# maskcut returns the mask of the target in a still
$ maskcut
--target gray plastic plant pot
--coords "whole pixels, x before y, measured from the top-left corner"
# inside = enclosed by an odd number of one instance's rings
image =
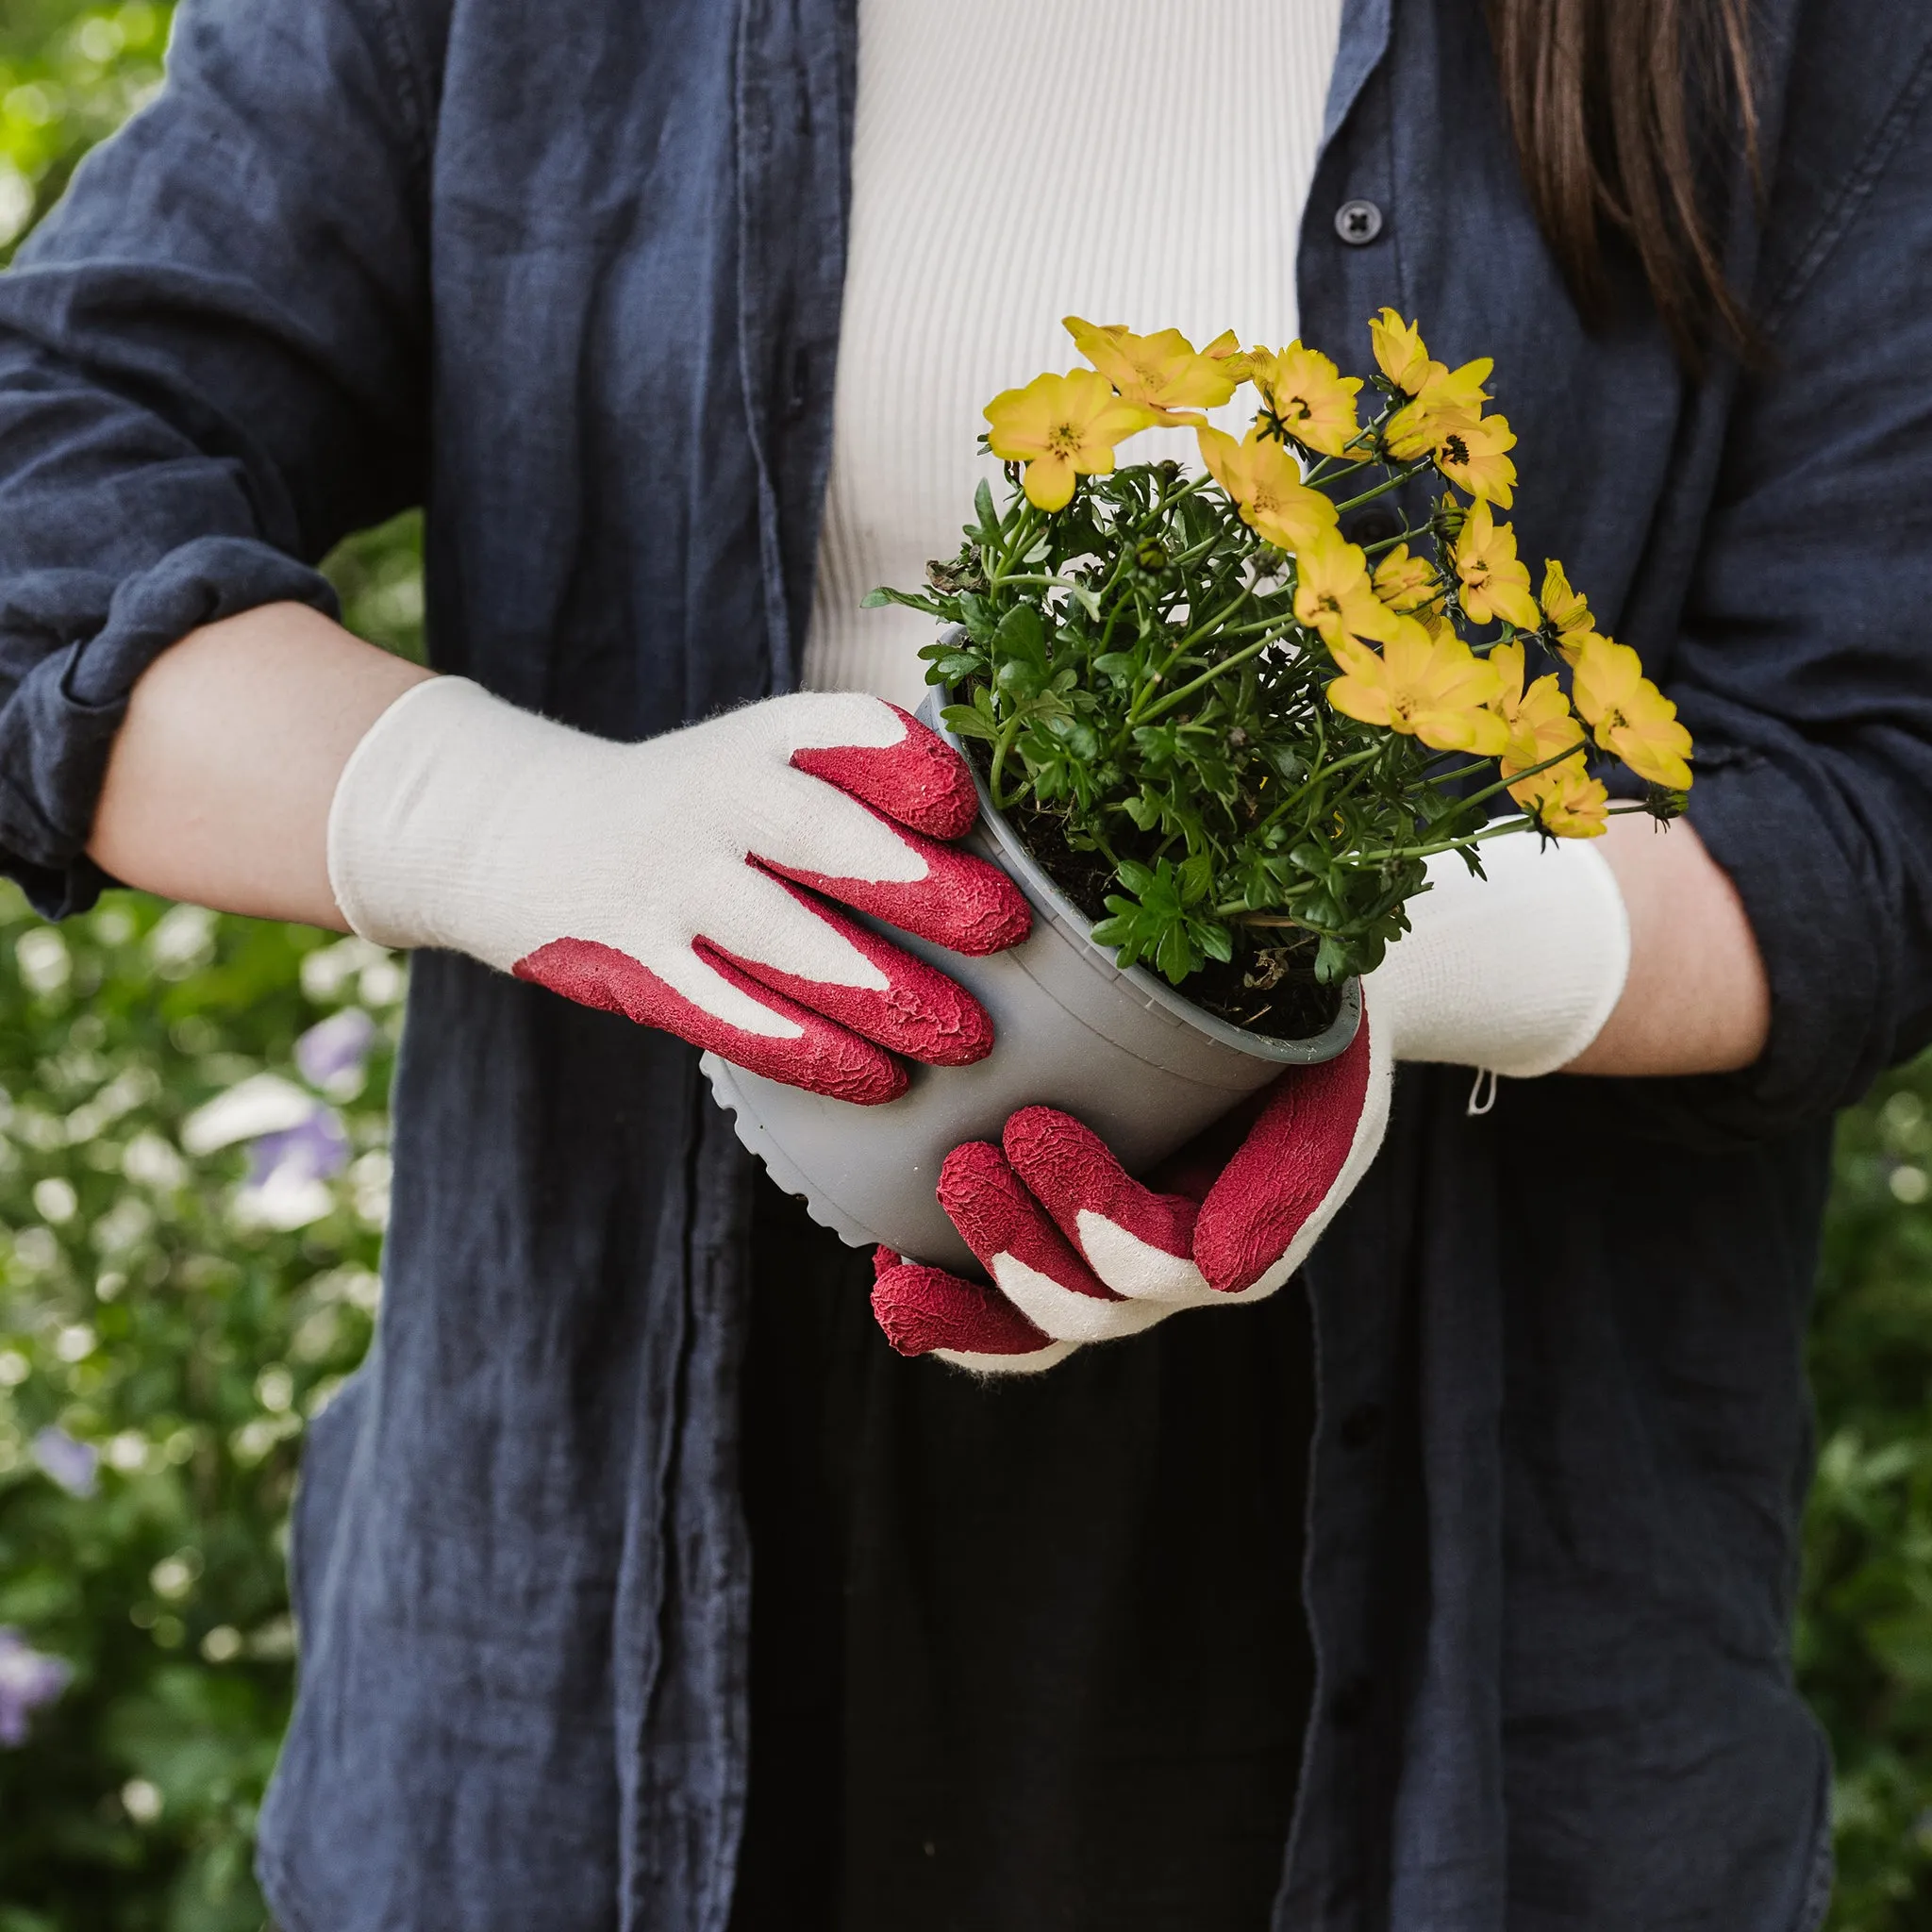
[[[893,1102],[866,1108],[776,1083],[707,1055],[701,1063],[718,1103],[733,1114],[738,1136],[783,1191],[802,1198],[812,1218],[856,1246],[879,1242],[912,1258],[968,1272],[977,1267],[934,1195],[941,1163],[954,1147],[974,1139],[997,1141],[1008,1114],[1032,1103],[1062,1108],[1102,1136],[1131,1173],[1142,1173],[1291,1065],[1321,1063],[1344,1052],[1359,1024],[1359,985],[1346,983],[1335,1021],[1320,1036],[1281,1041],[1233,1026],[1189,1003],[1164,982],[1138,967],[1124,970],[1090,935],[1090,923],[1024,850],[981,787],[981,815],[963,844],[1011,875],[1035,909],[1033,931],[1018,948],[971,958],[881,924],[878,930],[953,976],[983,1004],[994,1024],[996,1045],[985,1060],[966,1068],[911,1067],[908,1090]],[[938,729],[936,702],[930,695],[919,714]]]

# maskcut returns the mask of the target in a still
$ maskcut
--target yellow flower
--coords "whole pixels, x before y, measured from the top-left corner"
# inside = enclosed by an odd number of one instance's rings
[[[1512,505],[1516,473],[1513,462],[1505,453],[1518,441],[1504,416],[1494,415],[1464,425],[1451,424],[1442,426],[1433,452],[1434,465],[1443,476],[1476,498],[1494,502],[1507,508]]]
[[[1436,628],[1436,600],[1442,593],[1436,578],[1436,567],[1424,557],[1409,557],[1407,542],[1401,542],[1375,566],[1375,593],[1391,609],[1415,613],[1428,631]]]
[[[1544,831],[1557,838],[1573,839],[1601,837],[1607,829],[1608,796],[1606,786],[1588,774],[1580,760],[1567,760],[1521,787],[1509,788]]]
[[[1572,588],[1561,561],[1547,558],[1540,600],[1545,621],[1554,634],[1556,647],[1566,661],[1574,665],[1584,643],[1595,633],[1594,621],[1585,596]]]
[[[1373,582],[1376,595],[1393,610],[1402,613],[1415,612],[1433,603],[1439,593],[1436,568],[1426,558],[1411,554],[1406,542],[1388,553],[1375,567]]]
[[[1689,732],[1676,719],[1676,707],[1642,674],[1641,658],[1634,649],[1594,633],[1584,641],[1578,654],[1574,681],[1575,706],[1591,725],[1598,746],[1612,753],[1642,779],[1677,790],[1689,789],[1693,779],[1688,761],[1693,747]]]
[[[1199,424],[1201,409],[1217,407],[1230,400],[1240,380],[1240,371],[1228,368],[1228,358],[1239,346],[1232,330],[1199,354],[1178,330],[1171,328],[1147,336],[1136,335],[1121,325],[1096,325],[1071,315],[1062,322],[1083,355],[1113,384],[1124,400],[1157,412],[1155,420],[1166,424]]]
[[[1295,552],[1335,525],[1337,513],[1330,498],[1302,483],[1295,458],[1285,444],[1253,431],[1240,443],[1224,431],[1206,425],[1196,428],[1202,462],[1240,508],[1243,519],[1267,541],[1286,551]]]
[[[1538,628],[1541,615],[1530,592],[1527,569],[1517,558],[1514,533],[1509,525],[1494,524],[1488,502],[1478,500],[1467,516],[1455,547],[1455,561],[1463,610],[1473,624],[1486,625],[1499,617],[1526,631]]]
[[[1229,329],[1204,346],[1200,353],[1205,357],[1214,359],[1237,384],[1247,379],[1251,360],[1241,347],[1235,330]]]
[[[1003,459],[1026,462],[1024,485],[1028,499],[1041,509],[1058,510],[1073,497],[1077,474],[1106,474],[1115,467],[1114,445],[1157,420],[1152,411],[1116,398],[1105,377],[1086,369],[1063,375],[1042,374],[1023,389],[1004,391],[985,409],[991,453]]]
[[[1419,392],[1432,365],[1415,323],[1404,323],[1397,310],[1386,306],[1369,325],[1374,356],[1385,375],[1401,390],[1411,396]]]
[[[1500,758],[1500,772],[1505,780],[1557,757],[1569,747],[1582,747],[1585,736],[1554,673],[1541,676],[1524,688],[1524,646],[1514,640],[1494,648],[1487,659],[1499,675],[1499,689],[1491,706],[1508,727],[1508,742]],[[1547,788],[1542,782],[1563,767],[1554,767],[1509,788],[1511,796],[1524,806]]]
[[[1507,726],[1489,705],[1497,689],[1497,673],[1451,633],[1432,637],[1415,621],[1403,619],[1381,653],[1350,639],[1334,651],[1344,675],[1327,685],[1326,695],[1334,708],[1357,720],[1416,737],[1434,748],[1494,756],[1507,744]]]
[[[1332,359],[1296,341],[1279,353],[1258,348],[1248,353],[1248,370],[1268,412],[1288,435],[1323,456],[1340,456],[1358,431],[1356,397],[1362,386],[1360,379],[1341,376]]]
[[[1477,358],[1453,371],[1432,360],[1414,399],[1391,418],[1384,434],[1390,455],[1399,461],[1408,461],[1434,450],[1450,431],[1473,429],[1480,418],[1481,405],[1491,397],[1482,386],[1493,369],[1493,358]]]
[[[1297,620],[1319,632],[1333,651],[1349,638],[1391,638],[1405,623],[1376,594],[1370,580],[1363,552],[1333,531],[1325,531],[1297,551],[1294,606]]]

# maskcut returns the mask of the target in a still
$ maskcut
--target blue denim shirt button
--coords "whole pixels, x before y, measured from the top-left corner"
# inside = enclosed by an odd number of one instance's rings
[[[1374,201],[1357,198],[1344,202],[1337,211],[1334,224],[1337,234],[1346,244],[1363,247],[1376,240],[1385,225],[1382,210]]]

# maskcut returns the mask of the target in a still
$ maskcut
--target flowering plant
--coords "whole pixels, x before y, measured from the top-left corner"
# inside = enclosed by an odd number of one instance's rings
[[[1604,635],[1555,559],[1535,592],[1507,522],[1516,482],[1507,421],[1486,413],[1488,359],[1452,370],[1431,358],[1415,326],[1387,308],[1370,325],[1376,364],[1364,422],[1359,381],[1305,344],[1243,350],[1231,331],[1199,351],[1174,328],[1145,336],[1069,317],[1066,325],[1091,366],[1003,392],[988,408],[984,447],[1006,463],[1006,503],[983,481],[958,556],[929,564],[924,590],[872,592],[941,618],[950,628],[921,655],[950,699],[943,721],[971,746],[992,800],[1125,966],[1145,958],[1200,1003],[1246,1026],[1291,1035],[1319,1024],[1336,980],[1376,965],[1436,853],[1457,852],[1479,873],[1481,843],[1507,832],[1592,838],[1615,808],[1675,816],[1690,781],[1689,735],[1631,649]],[[1116,445],[1155,425],[1191,427],[1205,474],[1168,460],[1116,466]],[[1618,758],[1647,786],[1642,803],[1614,808],[1591,762]],[[1347,541],[1340,519],[1382,497],[1396,513],[1374,541]],[[1247,385],[1257,407],[1241,440],[1208,420]]]

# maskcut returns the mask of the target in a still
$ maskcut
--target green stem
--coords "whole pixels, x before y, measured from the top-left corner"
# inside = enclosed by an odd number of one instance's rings
[[[988,789],[997,808],[1003,811],[1009,809],[1018,798],[1017,791],[1010,799],[1002,793],[1001,777],[1006,758],[1015,740],[1022,719],[1017,713],[1004,723],[990,763]]]
[[[996,567],[989,573],[989,590],[995,588],[1006,579],[1005,575],[1008,567],[1024,557],[1038,532],[1033,528],[1033,515],[1031,504],[1023,497],[1018,505],[1011,541],[999,558]]]
[[[1443,852],[1459,851],[1497,837],[1535,828],[1535,821],[1525,815],[1521,817],[1496,821],[1479,832],[1441,841],[1358,854],[1355,862],[1360,867],[1385,863],[1393,859],[1431,857]]]
[[[1459,801],[1457,810],[1465,810],[1528,778],[1541,774],[1578,755],[1585,748],[1580,742],[1572,745],[1535,765],[1518,771],[1506,777],[1500,776],[1491,784]]]
[[[1265,637],[1232,655],[1156,704],[1137,721],[1130,711],[1127,725],[1150,724],[1188,699],[1192,694],[1267,649],[1274,639]]]
[[[1014,585],[1026,584],[1067,589],[1084,595],[1095,595],[1089,589],[1074,580],[1057,576],[1033,574],[1017,574],[1002,576],[998,581],[1003,585]]]
[[[1313,772],[1302,785],[1277,802],[1263,818],[1257,822],[1252,830],[1257,833],[1275,822],[1283,813],[1292,808],[1319,784],[1339,773],[1368,761],[1380,755],[1382,746],[1374,745],[1348,755]]]
[[[1219,629],[1241,606],[1254,596],[1254,589],[1250,586],[1243,588],[1240,593],[1211,618],[1184,635],[1172,648],[1158,668],[1136,694],[1124,724],[1120,742],[1124,743],[1124,736],[1137,723],[1144,722],[1141,712],[1141,706],[1159,685],[1178,659],[1192,643]]]
[[[1382,483],[1357,496],[1336,505],[1338,514],[1344,513],[1404,486],[1429,466],[1426,462],[1419,462],[1391,475]]]
[[[1375,543],[1362,546],[1365,557],[1374,557],[1382,552],[1391,550],[1399,545],[1421,536],[1424,532],[1405,527],[1401,532],[1394,536]]]

